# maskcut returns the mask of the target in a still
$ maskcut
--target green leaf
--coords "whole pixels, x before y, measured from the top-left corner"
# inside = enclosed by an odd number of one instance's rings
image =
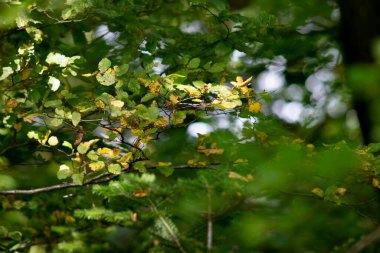
[[[129,68],[129,65],[128,64],[124,64],[120,66],[119,67],[116,73],[116,74],[118,77],[123,75],[128,72]]]
[[[110,164],[108,167],[108,171],[113,174],[120,174],[121,172],[121,166],[118,164]]]
[[[72,150],[73,150],[73,148],[72,144],[67,141],[64,141],[62,144],[62,146],[66,147]]]
[[[72,174],[72,170],[67,165],[63,164],[62,165],[61,164],[57,173],[57,178],[61,180],[64,179],[65,179],[71,176]]]
[[[145,163],[144,161],[141,161],[133,163],[133,167],[138,171],[141,173],[145,173],[146,171]]]
[[[75,111],[72,113],[72,117],[71,119],[73,126],[77,126],[79,123],[81,119],[81,114],[79,112]]]
[[[157,97],[159,94],[157,93],[147,93],[141,100],[142,103],[146,102]]]
[[[225,65],[225,63],[216,63],[212,65],[210,69],[208,69],[209,72],[214,73],[218,73],[224,71]]]
[[[175,170],[171,167],[165,166],[159,166],[161,167],[157,167],[157,170],[162,174],[167,177],[171,175],[174,171]]]
[[[189,67],[187,68],[194,69],[195,69],[199,67],[200,63],[200,58],[194,58],[191,60],[190,61],[187,66]]]
[[[110,71],[112,72],[99,73],[96,75],[96,79],[97,79],[99,83],[105,86],[109,86],[115,83],[116,81],[115,73],[114,71]]]
[[[100,72],[104,72],[110,68],[111,66],[111,62],[108,58],[104,58],[99,62],[98,67],[98,68]]]
[[[58,107],[62,105],[62,101],[58,99],[54,100],[46,101],[44,104],[45,107]]]
[[[90,150],[92,151],[88,152],[87,156],[90,160],[95,161],[97,161],[99,157],[97,154],[94,150]]]
[[[80,155],[81,154],[85,154],[89,149],[89,145],[87,145],[84,143],[80,143],[77,148],[77,149]]]
[[[72,177],[73,183],[77,184],[82,185],[84,180],[84,175],[81,173],[76,173],[72,175]]]

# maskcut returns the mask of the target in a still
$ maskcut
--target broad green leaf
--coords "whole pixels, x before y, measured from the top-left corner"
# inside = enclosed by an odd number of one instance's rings
[[[156,93],[147,93],[142,99],[141,97],[141,102],[143,103],[155,98],[160,94]]]
[[[50,85],[51,89],[53,92],[57,91],[60,86],[60,82],[59,79],[56,78],[52,76],[49,76],[48,83]]]
[[[77,184],[82,185],[84,180],[84,175],[81,173],[76,173],[71,176],[72,177],[73,183]]]
[[[89,164],[90,169],[93,171],[98,171],[104,168],[105,167],[105,163],[102,161],[96,161],[98,162],[93,162]]]
[[[79,112],[75,111],[72,113],[71,119],[73,126],[77,126],[79,123],[81,119],[81,114]]]
[[[172,167],[164,166],[161,166],[157,167],[157,170],[162,174],[167,177],[171,175],[173,175],[171,174],[175,171],[174,170]]]
[[[218,73],[223,71],[225,67],[225,63],[216,63],[212,65],[208,70],[209,72],[214,73]]]
[[[50,100],[45,102],[44,105],[46,107],[57,107],[61,105],[62,105],[62,101],[58,99],[54,100]]]
[[[108,167],[108,171],[113,174],[120,174],[121,172],[121,166],[118,164],[110,164]]]
[[[190,61],[187,66],[191,69],[195,69],[199,67],[200,63],[200,58],[194,58],[191,60]]]
[[[71,176],[72,174],[72,170],[67,165],[63,164],[62,165],[61,164],[57,173],[57,178],[61,180],[64,179],[65,179]]]
[[[146,171],[145,163],[144,161],[141,161],[133,163],[133,165],[134,169],[140,172],[141,173],[145,173]]]
[[[111,62],[108,58],[104,58],[99,62],[98,67],[98,68],[100,72],[104,72],[110,68],[111,66]]]
[[[100,73],[99,72],[96,76],[96,80],[97,79],[99,83],[105,86],[109,86],[115,83],[116,81],[115,72],[111,71],[110,72]]]
[[[77,148],[77,149],[80,154],[84,154],[89,150],[90,146],[85,144],[86,143],[80,143]]]
[[[49,120],[49,125],[55,127],[61,126],[63,123],[63,119],[57,118],[52,119],[50,122]]]
[[[73,150],[73,148],[72,144],[67,141],[64,141],[62,144],[62,146],[66,147],[72,150]]]
[[[88,152],[87,156],[89,159],[93,161],[97,161],[99,157],[95,151],[93,150],[92,150]]]
[[[128,64],[124,64],[120,66],[119,66],[117,70],[116,74],[118,77],[123,75],[128,72],[129,66]]]

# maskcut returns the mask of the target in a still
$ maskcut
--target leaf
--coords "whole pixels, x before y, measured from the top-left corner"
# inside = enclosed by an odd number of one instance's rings
[[[50,146],[54,146],[58,145],[59,142],[57,137],[55,136],[50,136],[48,140],[48,143]]]
[[[77,148],[77,149],[79,153],[80,154],[84,154],[89,150],[90,146],[85,144],[86,143],[80,143]]]
[[[207,156],[214,155],[218,155],[223,154],[224,150],[225,149],[219,149],[215,148],[213,149],[198,149],[198,153],[199,152]]]
[[[57,178],[61,180],[64,179],[65,179],[71,176],[72,174],[72,170],[67,165],[63,164],[62,165],[61,164],[57,173]]]
[[[72,113],[72,117],[71,120],[74,127],[76,127],[79,123],[81,120],[81,114],[79,112],[75,111]]]
[[[112,72],[99,73],[96,75],[96,79],[97,79],[99,83],[105,86],[109,86],[115,83],[116,81],[115,72],[111,71]]]
[[[200,58],[194,58],[191,60],[190,61],[187,66],[189,67],[187,68],[194,69],[195,69],[199,67],[200,63]]]
[[[97,161],[99,157],[95,151],[93,150],[92,150],[88,152],[87,155],[88,158],[93,161]]]
[[[77,184],[82,185],[84,180],[84,175],[81,173],[76,173],[72,175],[72,179],[74,184]]]
[[[253,77],[252,76],[247,79],[246,78],[245,82],[241,76],[237,76],[236,79],[236,83],[235,81],[231,81],[231,83],[235,88],[239,88],[240,87],[245,86],[251,81]]]
[[[62,144],[62,146],[66,147],[72,150],[73,150],[73,148],[72,144],[67,141],[64,141]]]
[[[258,102],[252,103],[248,102],[249,104],[249,109],[248,107],[249,112],[253,112],[256,113],[260,112],[262,105],[262,104]]]
[[[90,169],[93,171],[98,171],[104,168],[105,167],[105,163],[102,161],[96,161],[98,162],[93,162],[89,164]]]
[[[135,162],[133,165],[134,169],[140,172],[140,173],[144,173],[146,172],[145,161],[137,161],[139,162]]]
[[[141,102],[143,103],[155,98],[160,94],[156,93],[147,93],[142,99],[141,97]]]
[[[2,69],[2,73],[0,77],[0,81],[5,79],[9,77],[12,73],[14,73],[13,69],[10,67],[3,67]]]
[[[110,164],[108,167],[108,171],[113,174],[120,174],[121,172],[121,166],[118,164]]]
[[[132,152],[128,152],[125,154],[118,160],[116,161],[118,162],[124,166],[125,167],[129,166],[129,163],[127,162],[131,161],[131,160],[133,156]]]
[[[122,65],[117,68],[116,74],[118,77],[123,75],[128,72],[129,68],[129,65],[128,64],[124,64]]]
[[[201,91],[200,91],[196,88],[192,86],[188,85],[177,85],[177,89],[185,91],[192,97],[200,97],[202,95]]]
[[[216,63],[212,65],[210,69],[208,69],[209,72],[214,73],[218,73],[224,71],[225,65],[225,63]]]
[[[323,198],[324,196],[325,195],[323,190],[319,188],[313,188],[311,192],[319,197]]]
[[[111,62],[108,58],[104,58],[99,62],[98,67],[98,68],[100,72],[104,72],[110,68],[111,66]]]
[[[109,158],[111,158],[111,159],[116,157],[119,156],[119,155],[121,151],[120,149],[112,149],[105,147],[103,148],[98,148],[97,153],[101,155],[105,155]]]
[[[50,100],[45,102],[44,105],[46,107],[58,107],[62,105],[62,101],[58,99],[54,100]]]
[[[173,174],[174,170],[174,168],[172,167],[164,166],[161,166],[157,167],[157,170],[162,174],[167,177]]]
[[[50,65],[55,64],[60,66],[61,67],[65,67],[69,64],[70,58],[63,55],[59,53],[55,53],[51,52],[52,53],[49,53],[46,59],[46,62]]]

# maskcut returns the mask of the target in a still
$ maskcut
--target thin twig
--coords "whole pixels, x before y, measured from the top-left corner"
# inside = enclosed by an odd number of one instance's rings
[[[207,200],[208,205],[207,216],[207,251],[210,252],[212,251],[213,243],[213,227],[212,208],[212,186],[210,186],[206,181],[207,194],[208,202]]]

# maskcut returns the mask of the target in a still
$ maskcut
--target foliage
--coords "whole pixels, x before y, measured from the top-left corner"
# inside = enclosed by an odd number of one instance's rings
[[[361,146],[357,127],[346,126],[344,118],[353,114],[347,108],[336,114],[329,111],[328,99],[334,98],[349,99],[349,92],[341,83],[343,79],[339,64],[327,52],[337,48],[334,33],[337,23],[332,14],[338,10],[336,4],[330,1],[321,7],[317,1],[260,1],[240,12],[231,12],[226,1],[127,1],[31,1],[0,2],[0,15],[4,17],[0,22],[1,51],[0,66],[0,189],[1,199],[0,250],[6,252],[272,252],[344,252],[364,235],[374,229],[379,219],[378,190],[380,186],[378,144]],[[306,94],[301,101],[311,114],[296,122],[283,121],[273,108],[286,100],[296,100],[289,92],[292,86]],[[271,93],[258,88],[252,76],[274,67],[277,63],[290,85],[283,92]],[[302,84],[322,71],[336,74],[338,78],[327,80],[322,86],[326,91],[324,99],[315,99],[315,90]],[[194,122],[202,122],[213,128],[212,132],[191,136],[187,135]],[[324,25],[314,28],[317,15]],[[228,128],[219,124],[223,120],[228,122]],[[313,23],[309,31],[305,22]],[[241,53],[238,61],[232,56]]]

